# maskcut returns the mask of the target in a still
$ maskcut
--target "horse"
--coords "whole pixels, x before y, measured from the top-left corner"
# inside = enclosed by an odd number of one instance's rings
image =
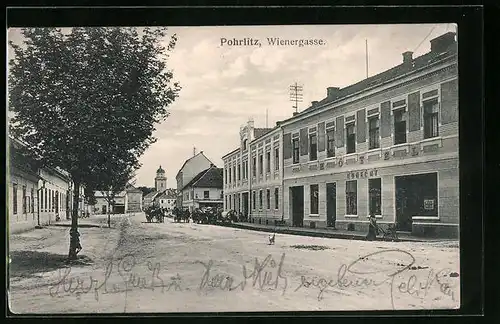
[[[218,215],[220,215],[219,219],[222,223],[226,223],[237,222],[238,220],[237,216],[237,212],[234,210],[230,210],[228,211],[222,212]]]

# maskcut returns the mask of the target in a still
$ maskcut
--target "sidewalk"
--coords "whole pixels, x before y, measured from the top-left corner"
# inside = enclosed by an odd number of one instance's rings
[[[366,232],[351,231],[329,228],[316,228],[316,229],[296,227],[282,226],[266,225],[250,223],[233,223],[231,224],[221,225],[225,226],[243,229],[268,232],[316,237],[333,238],[356,240],[365,240]],[[417,242],[429,242],[452,241],[457,241],[453,239],[437,238],[431,238],[415,237],[405,233],[398,233],[398,241]],[[380,234],[376,240],[387,241],[391,241],[391,239],[384,239]]]

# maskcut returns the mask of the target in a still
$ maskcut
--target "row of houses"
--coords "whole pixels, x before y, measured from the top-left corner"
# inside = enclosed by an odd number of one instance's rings
[[[74,186],[67,172],[58,168],[39,168],[34,161],[25,154],[26,146],[18,140],[9,136],[9,156],[8,171],[9,177],[7,185],[9,232],[14,233],[23,231],[57,222],[63,219],[70,219],[72,214],[74,198]],[[83,186],[79,193],[78,212],[80,216],[90,210],[85,202]]]
[[[454,33],[449,32],[430,41],[431,51],[414,59],[411,52],[404,52],[402,63],[386,71],[344,88],[328,87],[325,98],[312,102],[308,108],[288,119],[278,122],[274,128],[257,128],[251,120],[239,130],[240,146],[223,156],[223,204],[225,210],[237,210],[248,216],[251,222],[265,224],[283,221],[292,226],[305,227],[335,227],[341,229],[367,231],[369,214],[374,214],[380,224],[396,224],[399,230],[419,235],[457,236],[459,228],[458,94],[457,45]]]

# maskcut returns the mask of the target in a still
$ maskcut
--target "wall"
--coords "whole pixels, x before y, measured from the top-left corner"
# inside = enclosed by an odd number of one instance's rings
[[[9,213],[9,229],[10,233],[16,233],[34,228],[38,223],[37,202],[38,204],[37,191],[38,182],[36,178],[23,173],[23,172],[16,170],[15,171],[11,165],[11,172],[8,187],[8,194],[7,192],[9,207],[8,209]],[[26,212],[23,212],[23,186],[26,186],[27,201]],[[16,194],[17,202],[17,210],[14,214],[14,184],[17,184],[17,190]],[[48,223],[48,219],[40,219],[42,224]]]

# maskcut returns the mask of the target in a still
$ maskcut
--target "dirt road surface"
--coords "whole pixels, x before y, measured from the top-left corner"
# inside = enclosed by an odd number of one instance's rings
[[[112,228],[100,227],[81,228],[83,249],[78,263],[70,266],[63,264],[67,254],[69,228],[56,226],[12,236],[9,241],[10,265],[10,284],[9,297],[10,309],[16,313],[38,313],[221,312],[347,310],[453,309],[460,306],[459,242],[416,243],[412,242],[368,242],[286,235],[276,235],[275,245],[269,245],[269,233],[190,223],[173,223],[169,220],[162,224],[145,223],[144,213],[127,216],[114,216]],[[105,224],[105,219],[96,219],[97,223]]]

